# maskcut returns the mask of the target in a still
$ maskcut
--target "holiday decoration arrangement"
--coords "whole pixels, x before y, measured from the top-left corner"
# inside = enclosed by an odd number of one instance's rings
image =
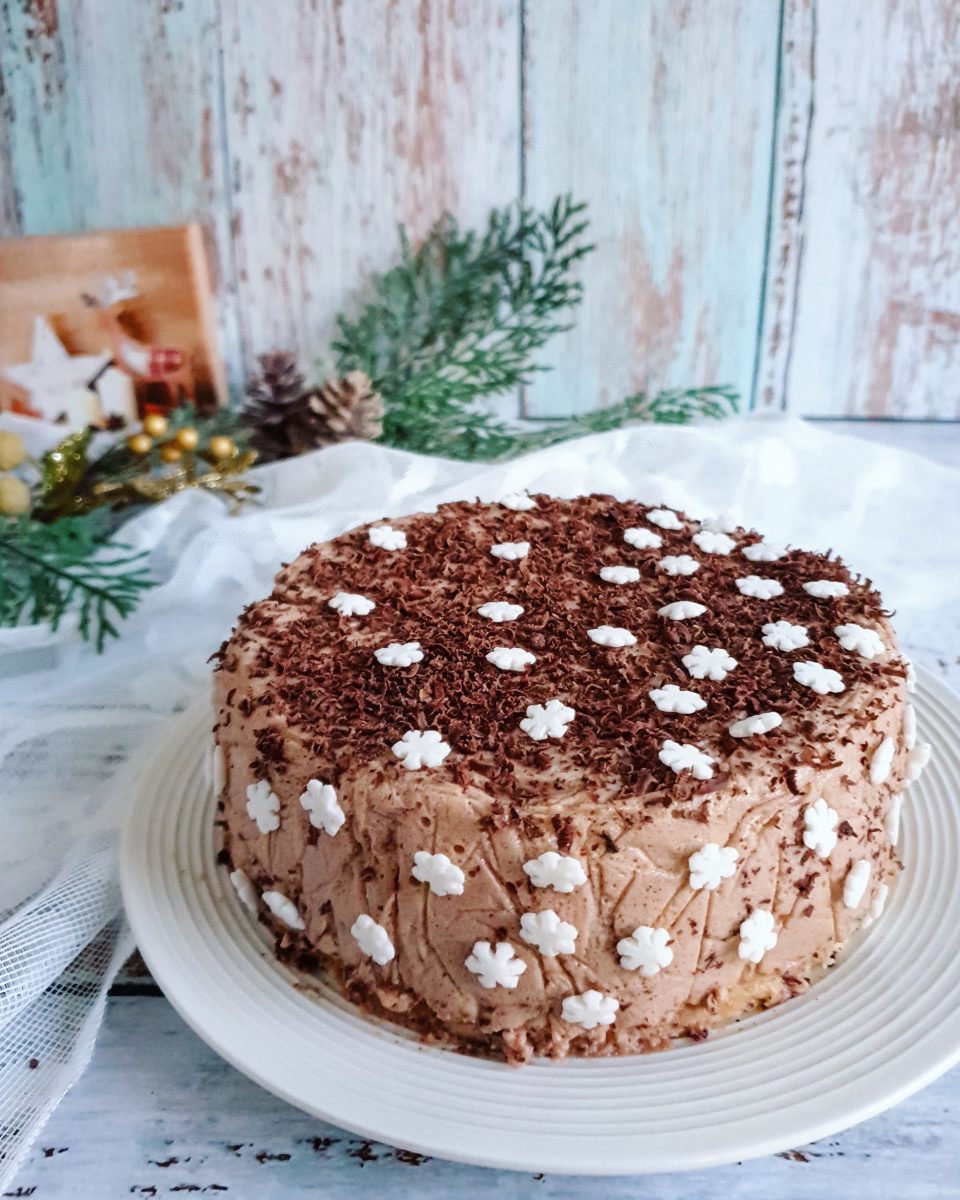
[[[545,368],[535,357],[551,336],[571,327],[582,293],[576,266],[590,251],[584,205],[560,196],[546,212],[516,205],[492,211],[482,232],[462,231],[452,217],[441,218],[416,249],[401,229],[400,262],[371,283],[372,298],[355,319],[341,314],[331,354],[335,369],[322,383],[308,385],[293,352],[263,354],[243,407],[203,413],[171,394],[169,410],[147,412],[138,428],[120,417],[109,421],[110,434],[86,427],[70,434],[35,462],[16,433],[0,431],[0,627],[48,621],[55,630],[68,613],[75,614],[80,635],[101,649],[152,583],[142,558],[126,549],[116,533],[124,517],[143,505],[160,502],[188,487],[221,495],[234,511],[259,491],[245,476],[255,462],[279,461],[346,440],[363,439],[411,451],[470,460],[495,460],[639,420],[679,423],[734,414],[738,409],[737,393],[725,386],[665,390],[651,397],[640,392],[604,409],[533,428],[499,418],[485,402],[524,385]],[[91,303],[109,317],[133,284],[123,277]],[[132,348],[118,334],[113,357],[128,355]],[[184,366],[178,359],[162,376],[173,379]],[[106,356],[97,371],[109,370],[113,361]]]

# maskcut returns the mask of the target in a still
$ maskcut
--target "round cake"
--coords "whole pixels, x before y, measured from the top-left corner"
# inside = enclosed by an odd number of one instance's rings
[[[697,522],[676,511],[596,495],[569,500],[519,493],[494,504],[464,503],[360,528],[309,549],[278,574],[272,595],[248,608],[219,652],[215,678],[215,780],[222,860],[242,901],[273,929],[280,958],[328,977],[360,1008],[447,1045],[520,1063],[535,1055],[610,1055],[660,1048],[802,992],[857,929],[879,916],[895,875],[901,787],[919,774],[930,748],[916,740],[909,670],[878,592],[832,556],[776,546],[725,520]]]

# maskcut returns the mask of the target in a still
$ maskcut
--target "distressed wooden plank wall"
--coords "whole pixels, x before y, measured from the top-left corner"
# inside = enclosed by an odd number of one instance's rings
[[[524,397],[529,413],[557,415],[612,401],[638,387],[730,381],[759,406],[822,415],[960,417],[960,242],[954,214],[960,179],[960,13],[954,0],[765,0],[703,5],[690,0],[429,0],[382,4],[359,0],[190,0],[0,0],[0,236],[202,219],[210,229],[222,338],[234,386],[265,348],[290,345],[308,361],[323,357],[337,310],[358,303],[366,277],[391,263],[399,221],[419,234],[444,208],[473,223],[492,205],[521,196],[538,203],[567,188],[590,201],[597,252],[583,268],[588,295],[576,329],[549,349],[556,369]]]

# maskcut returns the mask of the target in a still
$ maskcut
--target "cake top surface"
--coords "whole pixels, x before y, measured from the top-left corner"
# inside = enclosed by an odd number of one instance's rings
[[[423,514],[368,525],[311,547],[278,575],[272,596],[247,608],[220,654],[220,668],[237,674],[240,710],[263,721],[257,743],[263,771],[282,775],[288,768],[287,738],[293,736],[311,771],[335,782],[350,770],[377,764],[386,777],[412,769],[478,786],[513,807],[555,795],[568,779],[606,796],[621,793],[655,804],[697,800],[722,788],[739,762],[758,754],[782,768],[786,784],[791,764],[827,755],[831,720],[856,708],[881,710],[905,672],[878,592],[830,555],[772,546],[755,533],[722,521],[701,523],[672,510],[597,495],[566,500],[537,495],[491,504],[453,503]]]

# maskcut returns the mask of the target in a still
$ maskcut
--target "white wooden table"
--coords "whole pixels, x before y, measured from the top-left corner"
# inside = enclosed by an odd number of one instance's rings
[[[960,1068],[888,1113],[836,1137],[770,1158],[699,1173],[644,1178],[577,1179],[496,1172],[431,1160],[351,1136],[285,1105],[225,1064],[186,1027],[152,983],[127,976],[111,999],[92,1065],[50,1121],[7,1195],[42,1200],[117,1200],[121,1197],[222,1196],[227,1200],[295,1200],[300,1196],[393,1198],[415,1196],[420,1200],[447,1196],[589,1200],[626,1197],[762,1200],[775,1197],[930,1200],[960,1197]],[[905,447],[960,468],[960,425],[875,423],[857,423],[849,432]],[[943,643],[939,647],[909,646],[917,661],[960,690],[960,637],[956,614],[945,614]]]

